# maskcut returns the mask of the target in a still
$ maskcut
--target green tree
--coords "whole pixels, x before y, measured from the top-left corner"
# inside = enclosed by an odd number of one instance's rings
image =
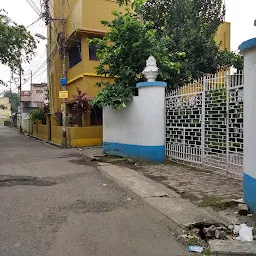
[[[6,90],[3,94],[4,97],[8,97],[11,105],[11,110],[14,114],[15,113],[18,111],[19,101],[19,94],[13,92],[7,91]]]
[[[29,115],[30,119],[33,123],[37,120],[43,120],[45,113],[44,114],[44,109],[42,108],[37,108],[39,109],[35,109],[31,111]]]
[[[95,39],[94,42],[98,48],[97,54],[100,60],[100,65],[96,68],[97,74],[116,78],[114,83],[108,82],[100,82],[96,85],[104,87],[97,96],[92,103],[100,107],[105,106],[111,106],[115,108],[121,108],[125,107],[127,103],[131,101],[135,91],[137,82],[144,81],[141,73],[145,67],[146,61],[151,54],[157,59],[160,72],[159,77],[166,80],[170,78],[170,70],[179,70],[179,65],[178,61],[173,61],[173,59],[181,58],[184,54],[180,53],[172,54],[165,45],[172,39],[167,36],[162,36],[159,40],[156,36],[156,31],[149,28],[152,26],[151,22],[141,22],[141,20],[128,11],[124,14],[118,12],[114,12],[114,20],[110,22],[105,21],[101,22],[107,27],[109,31],[103,39]]]
[[[36,47],[36,43],[34,39],[26,29],[24,26],[17,24],[10,19],[5,11],[0,9],[0,63],[9,67],[13,70],[21,68],[21,62],[29,62],[34,54],[34,51]]]
[[[225,8],[222,0],[146,0],[142,2],[141,0],[135,0],[134,4],[136,5],[137,14],[141,17],[144,22],[152,21],[152,28],[156,30],[158,38],[160,38],[167,33],[172,40],[170,40],[167,47],[170,52],[186,52],[186,57],[180,62],[181,67],[179,72],[172,70],[170,78],[167,82],[174,87],[180,86],[188,82],[189,80],[196,79],[207,73],[215,73],[223,67],[232,66],[239,69],[241,68],[242,59],[240,55],[226,51],[221,51],[215,40],[215,35],[221,23],[223,23],[225,12]],[[116,0],[120,4],[129,4],[130,0]]]

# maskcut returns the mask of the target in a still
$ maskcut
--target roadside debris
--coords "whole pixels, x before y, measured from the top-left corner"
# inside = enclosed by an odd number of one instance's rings
[[[238,235],[241,228],[240,225],[234,225],[230,225],[231,228],[229,229],[233,230],[233,234]],[[231,227],[233,226],[233,228]]]
[[[249,241],[253,241],[253,228],[248,226],[245,224],[235,225],[237,224],[232,224],[227,227],[223,225],[219,224],[213,224],[202,222],[200,223],[196,223],[189,226],[188,225],[189,230],[193,232],[194,235],[195,233],[198,237],[207,242],[210,240],[232,240]]]
[[[249,209],[248,211],[248,206],[245,204],[238,204],[238,213],[243,216],[247,216]]]
[[[211,239],[220,239],[222,240],[227,239],[226,235],[228,232],[227,228],[223,225],[219,224],[214,224],[203,222],[199,223],[196,223],[189,226],[189,229],[194,233],[198,235],[201,239],[206,241],[206,242]],[[231,232],[233,231],[228,231]]]
[[[151,197],[169,197],[170,195],[166,193],[156,193]]]
[[[252,242],[253,240],[253,234],[252,232],[253,228],[251,227],[249,227],[245,224],[241,224],[240,227],[239,233],[239,237],[235,238],[238,240],[249,242]]]
[[[244,204],[244,202],[243,198],[239,199],[232,199],[232,201],[238,204]]]
[[[135,160],[133,159],[128,158],[128,160],[127,158],[128,163],[132,164],[136,164]]]
[[[203,247],[199,246],[189,246],[188,249],[190,252],[195,252],[202,253],[204,249]]]

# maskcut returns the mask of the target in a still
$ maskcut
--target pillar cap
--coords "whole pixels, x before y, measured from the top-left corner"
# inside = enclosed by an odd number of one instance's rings
[[[246,50],[253,47],[256,47],[256,38],[251,38],[253,39],[248,39],[250,40],[245,41],[239,46],[239,50],[242,51]]]
[[[143,82],[137,83],[136,87],[138,88],[145,87],[167,87],[167,83],[165,82],[157,81],[153,81],[155,82]]]

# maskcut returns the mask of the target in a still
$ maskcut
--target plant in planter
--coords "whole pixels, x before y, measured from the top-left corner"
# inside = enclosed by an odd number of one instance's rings
[[[35,109],[31,111],[29,115],[30,119],[32,122],[33,123],[35,123],[36,120],[43,120],[44,115],[44,111],[43,108],[37,108],[39,109]]]
[[[85,116],[88,111],[90,111],[90,106],[86,98],[85,93],[82,93],[80,89],[78,87],[77,89],[77,95],[74,95],[73,98],[75,103],[74,104],[72,110],[74,115],[77,119],[78,125],[80,128],[82,125],[82,120]]]
[[[58,111],[57,111],[54,116],[56,120],[58,126],[62,126],[62,113]]]
[[[69,125],[71,127],[73,127],[73,118],[72,114],[68,114],[66,118],[66,122],[68,126]]]
[[[46,117],[47,115],[50,111],[49,104],[44,104],[43,107],[43,112],[44,114],[42,118],[42,124],[45,125],[46,125]]]

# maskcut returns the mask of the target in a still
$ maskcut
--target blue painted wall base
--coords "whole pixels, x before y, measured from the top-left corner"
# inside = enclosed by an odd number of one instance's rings
[[[251,212],[255,215],[256,215],[256,179],[249,175],[245,173],[244,174],[243,180],[244,190],[244,198],[245,202],[249,208]]]
[[[165,146],[146,146],[134,145],[118,143],[104,142],[103,143],[103,149],[104,153],[117,156],[126,157],[132,158],[137,160],[154,162],[159,163],[164,162],[165,160]]]

